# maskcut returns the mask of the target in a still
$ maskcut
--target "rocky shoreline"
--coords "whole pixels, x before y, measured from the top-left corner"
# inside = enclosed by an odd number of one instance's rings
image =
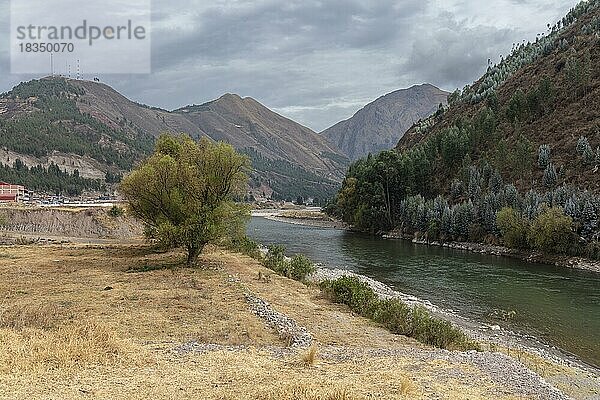
[[[600,377],[600,370],[582,361],[575,356],[540,341],[534,337],[520,334],[496,325],[491,325],[471,320],[461,316],[450,310],[443,309],[428,301],[395,290],[383,283],[368,277],[346,270],[319,266],[309,278],[311,282],[317,284],[325,280],[333,280],[345,276],[351,276],[359,279],[370,286],[375,293],[381,298],[396,298],[412,306],[419,305],[425,307],[435,316],[449,321],[460,328],[471,338],[480,342],[490,348],[502,347],[510,351],[527,353],[536,355],[546,360],[572,368],[576,368],[592,375],[596,378]]]
[[[386,239],[392,239],[409,240],[416,244],[428,245],[472,252],[482,254],[514,258],[533,263],[553,265],[560,267],[584,270],[590,271],[596,273],[600,273],[600,262],[580,257],[575,257],[555,255],[546,255],[539,252],[529,251],[520,251],[502,246],[465,242],[445,242],[421,240],[396,233],[388,233],[381,236]]]

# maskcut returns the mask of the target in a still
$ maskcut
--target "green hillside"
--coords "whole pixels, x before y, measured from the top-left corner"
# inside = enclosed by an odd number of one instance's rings
[[[491,243],[504,243],[513,247],[537,249],[549,253],[567,253],[598,257],[598,213],[600,209],[598,168],[600,159],[600,1],[595,0],[581,3],[534,42],[514,45],[512,53],[496,65],[490,65],[486,74],[474,84],[457,91],[449,97],[449,107],[412,127],[400,141],[396,149],[362,159],[352,165],[330,211],[360,230],[375,232],[395,230],[433,240],[461,240]]]

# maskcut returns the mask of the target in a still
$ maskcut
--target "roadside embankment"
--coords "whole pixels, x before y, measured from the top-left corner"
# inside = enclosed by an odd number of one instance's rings
[[[11,235],[69,237],[92,238],[127,239],[143,236],[143,229],[140,223],[124,215],[123,210],[111,211],[111,208],[77,208],[73,209],[57,208],[25,207],[1,207],[0,212],[1,219],[0,232]]]

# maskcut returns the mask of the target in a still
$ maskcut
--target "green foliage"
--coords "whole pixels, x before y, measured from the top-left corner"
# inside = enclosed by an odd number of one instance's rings
[[[20,83],[8,93],[4,94],[0,97],[16,99],[17,98],[24,99],[32,97],[47,97],[71,95],[83,95],[84,93],[83,89],[70,84],[66,79],[43,79]]]
[[[548,163],[544,171],[543,180],[543,182],[546,187],[551,188],[555,186],[557,182],[558,177],[556,169],[552,163]]]
[[[232,250],[246,255],[255,259],[262,259],[262,254],[258,243],[244,235],[245,236],[240,236],[229,239],[228,247]]]
[[[505,207],[497,213],[497,225],[501,232],[505,245],[509,247],[523,249],[528,247],[528,243],[527,241],[529,230],[529,221],[518,214],[518,212],[511,207]]]
[[[99,180],[83,178],[78,174],[77,170],[72,174],[64,171],[58,166],[52,163],[46,168],[40,165],[29,168],[19,159],[15,159],[12,167],[0,163],[0,181],[4,181],[25,186],[27,189],[60,195],[79,196],[84,190],[101,191],[105,190],[105,186],[103,182]]]
[[[343,276],[334,280],[328,280],[321,283],[321,287],[335,302],[347,305],[353,310],[364,316],[371,317],[374,313],[378,299],[376,295],[369,285],[356,277],[347,276]]]
[[[509,154],[508,160],[512,170],[516,173],[517,176],[521,176],[525,173],[531,171],[533,165],[535,152],[534,151],[534,145],[528,138],[521,134],[515,146],[514,151]]]
[[[562,209],[554,207],[550,208],[546,208],[533,220],[529,234],[529,242],[533,248],[549,253],[557,253],[561,254],[566,253],[574,242],[572,227],[572,221],[571,217],[565,215]]]
[[[283,275],[287,275],[287,270],[285,252],[285,247],[282,245],[269,245],[267,254],[265,256],[263,263],[266,267],[274,271]]]
[[[470,340],[464,333],[447,321],[433,317],[423,306],[410,307],[397,298],[387,299],[379,299],[369,285],[356,277],[343,276],[337,279],[325,281],[320,284],[323,291],[330,296],[333,301],[347,305],[354,311],[381,324],[393,333],[409,336],[430,345],[446,349],[455,349],[462,350],[479,349],[478,344]]]
[[[76,103],[77,97],[84,94],[83,89],[75,87],[64,79],[55,78],[30,81],[19,85],[2,97],[16,99],[35,98],[35,109],[16,118],[0,119],[0,146],[24,154],[40,157],[46,156],[56,151],[90,157],[121,169],[129,169],[142,156],[151,153],[153,138],[144,132],[134,135],[126,131],[112,129],[89,115],[80,113]]]
[[[120,207],[116,205],[113,205],[109,210],[107,214],[113,218],[117,218],[123,215],[124,215],[124,210]]]
[[[507,111],[507,116],[510,121],[514,123],[519,122],[523,122],[526,120],[528,112],[527,107],[527,101],[526,97],[524,93],[521,89],[517,89],[512,96],[508,104]]]
[[[307,257],[300,254],[298,254],[293,256],[289,263],[290,263],[290,277],[295,280],[301,281],[305,281],[307,277],[315,271],[315,267],[313,262]]]
[[[296,199],[300,196],[307,198],[331,199],[335,194],[338,184],[330,180],[324,178],[291,163],[289,161],[278,159],[273,160],[265,157],[253,148],[246,148],[241,151],[250,158],[254,170],[262,172],[262,176],[267,176],[268,182],[265,182],[274,190],[273,197],[274,200],[292,200]],[[259,177],[253,177],[252,185],[259,186],[262,182]],[[330,158],[336,155],[327,152],[326,157]]]
[[[268,251],[263,261],[264,265],[278,274],[299,281],[305,281],[309,275],[315,271],[314,263],[307,257],[299,254],[289,259],[285,255],[285,247],[281,245],[268,245]]]
[[[539,168],[544,169],[546,169],[550,163],[551,157],[551,150],[549,145],[545,144],[539,146],[538,153],[538,164]]]
[[[163,135],[158,139],[154,154],[129,175],[125,177],[119,187],[121,192],[129,202],[133,214],[145,223],[147,235],[158,240],[163,247],[185,247],[188,253],[188,265],[194,264],[206,243],[217,241],[228,236],[234,237],[243,235],[244,225],[249,217],[249,213],[246,207],[233,203],[232,198],[244,191],[247,178],[245,172],[248,168],[248,161],[246,157],[236,153],[232,146],[221,142],[217,144],[204,137],[198,144],[186,135],[179,136]]]
[[[591,56],[589,50],[586,50],[582,55],[574,52],[569,58],[566,64],[565,69],[567,77],[574,87],[574,92],[577,96],[586,95],[591,82],[592,71],[591,60]]]

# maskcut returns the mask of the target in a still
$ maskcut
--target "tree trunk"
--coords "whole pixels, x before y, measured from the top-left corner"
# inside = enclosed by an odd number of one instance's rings
[[[187,248],[188,255],[187,256],[187,265],[188,267],[192,267],[196,265],[198,257],[202,251],[204,244],[200,245],[196,244],[192,245],[188,245]]]

